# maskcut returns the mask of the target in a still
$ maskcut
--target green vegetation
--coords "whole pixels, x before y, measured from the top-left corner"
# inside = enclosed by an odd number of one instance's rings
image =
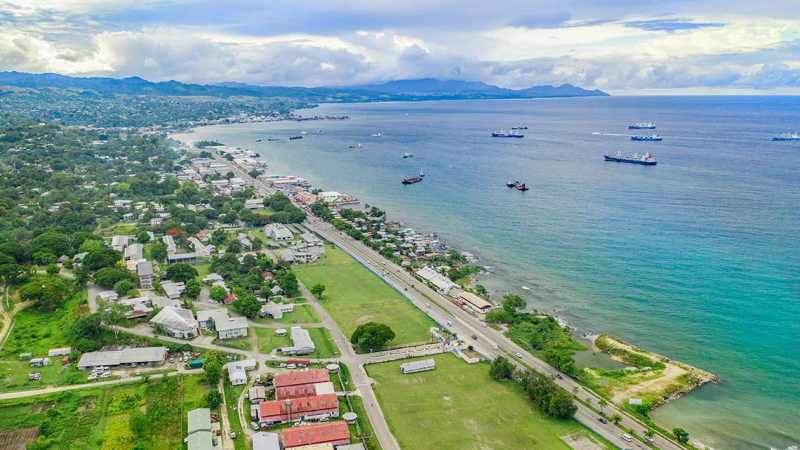
[[[231,430],[237,434],[237,437],[234,441],[235,450],[248,450],[248,446],[246,442],[246,438],[243,433],[243,426],[240,422],[238,414],[236,410],[237,401],[246,386],[233,386],[225,380],[223,388],[226,410]],[[248,426],[248,424],[244,424],[244,426]]]
[[[352,442],[361,442],[359,439],[358,428],[362,429],[361,433],[365,438],[366,446],[368,450],[380,450],[380,445],[377,438],[374,433],[373,429],[363,405],[363,399],[357,396],[352,396],[348,398],[351,405],[352,403],[352,411],[348,405],[346,400],[340,399],[340,411],[351,411],[357,414],[358,418],[357,421],[358,427],[354,424],[349,426]]]
[[[209,388],[196,376],[175,376],[143,383],[129,384],[98,389],[85,389],[41,396],[4,401],[0,401],[0,431],[4,431],[28,427],[39,427],[40,436],[28,449],[131,450],[139,448],[171,450],[181,447],[185,431],[186,414],[191,409],[207,406],[205,398]]]
[[[379,351],[386,347],[387,344],[395,338],[395,334],[390,327],[384,324],[373,322],[369,322],[364,324],[359,325],[353,333],[350,341],[355,347],[357,351],[363,353]]]
[[[248,351],[252,349],[252,343],[250,337],[240,337],[242,338],[228,339],[215,339],[212,344]]]
[[[570,449],[559,437],[572,433],[586,433],[591,439],[601,442],[572,419],[560,420],[547,417],[528,401],[520,385],[511,381],[496,382],[489,376],[489,364],[468,365],[451,354],[434,356],[436,363],[436,370],[405,375],[400,372],[400,361],[367,366],[369,375],[376,380],[375,391],[390,427],[403,448],[447,450],[452,449],[514,448],[525,449]]]
[[[328,246],[324,257],[314,263],[293,268],[300,280],[307,286],[322,284],[326,285],[324,306],[342,330],[344,334],[350,336],[359,325],[369,322],[379,322],[388,325],[396,334],[393,344],[398,346],[422,343],[430,341],[430,328],[435,325],[433,321],[392,288],[348,255],[336,247]]]
[[[259,353],[268,354],[277,349],[283,347],[291,346],[293,341],[287,336],[277,336],[274,329],[258,328],[252,328],[256,333]]]
[[[632,352],[612,344],[607,336],[603,335],[596,339],[595,344],[599,349],[610,355],[619,357],[626,364],[640,368],[648,367],[657,370],[666,368],[663,362],[653,360],[642,354]]]
[[[257,319],[256,322],[269,323],[275,323],[275,322],[288,324],[308,324],[319,323],[321,319],[319,319],[310,304],[295,304],[292,312],[284,313],[281,319]]]
[[[339,356],[340,352],[336,345],[333,341],[328,330],[324,328],[306,328],[316,348],[316,352],[302,356],[312,358],[331,358]],[[258,328],[253,327],[256,333],[258,344],[258,349],[261,353],[268,354],[279,348],[291,346],[293,341],[287,336],[277,336],[274,329]]]

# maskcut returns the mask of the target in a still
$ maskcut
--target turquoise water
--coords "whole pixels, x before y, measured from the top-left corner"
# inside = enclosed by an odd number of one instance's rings
[[[327,189],[345,191],[384,208],[422,230],[438,232],[459,248],[477,253],[493,273],[485,280],[495,293],[517,290],[535,307],[556,313],[584,331],[607,332],[652,350],[715,372],[724,383],[710,386],[657,410],[655,418],[669,427],[681,426],[707,445],[727,449],[783,448],[800,443],[800,324],[800,144],[769,142],[771,135],[800,129],[800,97],[612,97],[608,98],[324,105],[314,113],[345,113],[353,118],[348,121],[232,125],[199,129],[191,139],[212,138],[260,152],[276,173],[298,174]],[[660,163],[655,168],[602,162],[603,152],[616,151],[652,151]],[[628,122],[656,120],[663,143],[635,143],[628,140]],[[492,130],[527,124],[526,139],[489,139]],[[428,175],[423,183],[402,187],[400,178],[415,174],[421,167]],[[256,138],[285,137],[302,131],[308,132],[304,140],[256,143]],[[520,178],[533,188],[525,194],[505,188],[504,182]],[[401,159],[403,151],[413,152],[414,158]],[[361,142],[361,149],[347,148]]]

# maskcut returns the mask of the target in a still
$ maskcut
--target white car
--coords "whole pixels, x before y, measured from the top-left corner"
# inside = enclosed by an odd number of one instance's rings
[[[104,372],[99,375],[100,378],[105,378],[113,376],[111,372]]]
[[[622,439],[626,441],[627,442],[632,442],[633,440],[632,436],[626,433],[622,435]]]
[[[521,358],[523,357],[522,353],[518,352],[516,352],[515,355],[517,358]]]

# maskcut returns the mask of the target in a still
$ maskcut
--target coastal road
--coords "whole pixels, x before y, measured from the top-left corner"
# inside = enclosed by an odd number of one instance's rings
[[[449,323],[445,323],[448,329],[479,348],[483,353],[494,356],[502,354],[509,355],[540,373],[553,376],[556,383],[582,400],[596,406],[600,400],[598,396],[517,345],[497,330],[488,327],[480,320],[451,302],[443,296],[415,278],[406,270],[386,259],[370,248],[335,229],[329,224],[314,217],[310,217],[306,222],[307,227],[352,256],[403,294],[419,308],[441,323],[429,304],[434,303],[449,316]],[[625,432],[612,423],[601,423],[596,412],[580,402],[576,402],[578,409],[575,419],[619,447],[645,449],[649,447],[640,441],[627,442],[622,436]],[[609,404],[603,408],[608,415],[619,414],[621,418],[620,426],[634,431],[642,437],[648,428],[614,405]],[[662,449],[681,450],[679,445],[659,435],[655,435],[655,446]],[[470,338],[477,335],[477,340]]]

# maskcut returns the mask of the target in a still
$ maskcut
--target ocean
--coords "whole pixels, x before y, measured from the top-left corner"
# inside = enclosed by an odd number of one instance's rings
[[[800,193],[800,143],[769,141],[774,134],[800,129],[800,97],[626,97],[349,104],[327,104],[303,114],[349,114],[351,120],[242,124],[199,128],[187,140],[213,139],[259,152],[270,165],[269,173],[302,175],[323,189],[347,192],[422,231],[435,231],[455,247],[478,254],[491,273],[482,279],[496,298],[509,290],[522,294],[532,307],[558,315],[582,331],[608,333],[648,349],[714,372],[723,380],[657,409],[653,417],[668,428],[680,425],[705,444],[719,449],[785,448],[800,444]],[[655,167],[603,162],[604,152],[651,152],[659,162]],[[630,142],[628,123],[655,120],[664,142]],[[525,139],[492,139],[491,131],[525,125]],[[415,174],[423,168],[426,180],[413,186],[400,185],[401,178]],[[504,185],[512,179],[528,183],[531,191],[519,192]],[[267,137],[283,138],[306,131],[303,140],[268,142]],[[415,156],[403,160],[406,150]]]

